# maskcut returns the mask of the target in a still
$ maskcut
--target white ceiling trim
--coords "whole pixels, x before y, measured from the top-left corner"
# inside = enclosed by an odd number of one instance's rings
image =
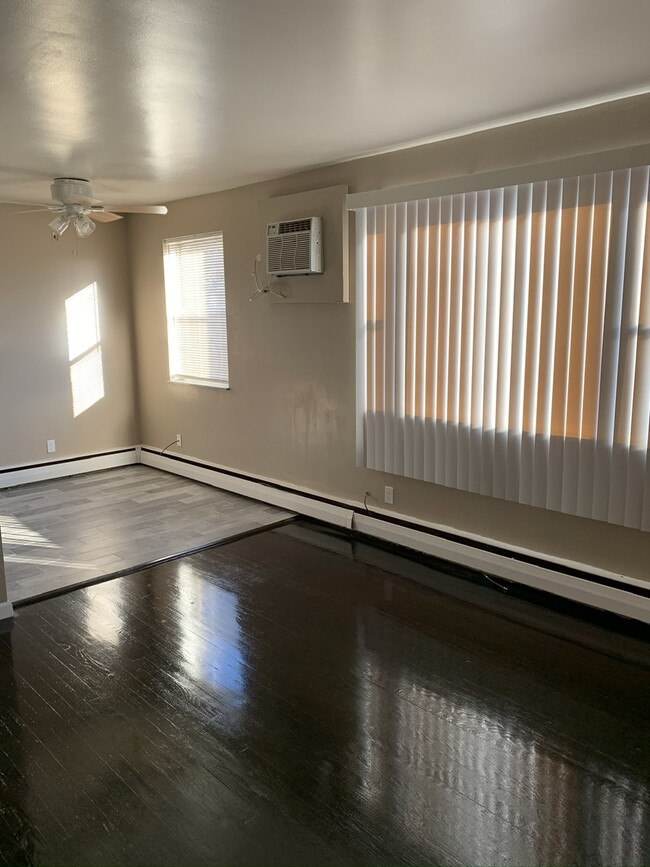
[[[341,164],[364,158],[382,155],[459,138],[534,120],[548,118],[586,109],[594,108],[630,98],[640,98],[650,95],[650,83],[640,87],[618,91],[602,97],[571,101],[539,110],[512,114],[492,121],[468,126],[398,144],[375,149],[334,161],[328,165]],[[325,164],[311,168],[322,168]]]

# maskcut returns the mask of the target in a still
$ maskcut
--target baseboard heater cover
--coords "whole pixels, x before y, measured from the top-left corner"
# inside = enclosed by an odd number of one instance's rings
[[[423,525],[422,530],[417,529],[408,517],[391,514],[390,519],[364,513],[360,504],[343,504],[318,495],[314,492],[304,491],[265,479],[258,479],[192,458],[173,455],[168,456],[146,446],[141,446],[142,463],[294,511],[300,514],[442,559],[497,577],[560,596],[575,602],[646,623],[650,623],[650,583],[601,570],[591,570],[587,565],[544,561],[537,552],[509,551],[494,544],[483,547],[458,537],[449,538]],[[589,579],[590,571],[595,575]]]
[[[560,596],[566,599],[650,624],[650,598],[635,591],[633,584],[629,588],[617,587],[558,571],[552,568],[523,562],[507,555],[483,551],[461,543],[446,540],[424,532],[419,532],[364,515],[355,515],[353,528],[364,534],[473,569],[480,572]]]
[[[86,455],[70,456],[56,460],[34,464],[0,468],[0,490],[28,483],[42,481],[139,463],[139,446],[132,446],[110,451]]]
[[[163,455],[143,445],[140,454],[141,463],[161,469],[235,493],[314,518],[341,527],[352,529],[353,510],[348,507],[296,490],[265,480],[260,480],[220,468],[192,458]]]

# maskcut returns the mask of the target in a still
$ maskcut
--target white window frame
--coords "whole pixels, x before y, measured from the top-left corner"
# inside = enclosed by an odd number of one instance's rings
[[[227,326],[227,310],[225,286],[225,259],[223,231],[217,230],[211,232],[181,236],[165,239],[162,244],[164,273],[169,381],[174,384],[193,385],[229,390],[230,384]],[[182,363],[179,359],[180,353],[180,336],[177,329],[177,322],[183,315],[179,288],[171,278],[170,261],[168,257],[170,246],[187,242],[207,240],[215,239],[220,247],[221,258],[220,267],[221,280],[214,291],[213,304],[215,300],[223,309],[213,317],[206,316],[204,321],[214,328],[222,328],[221,342],[223,347],[222,362],[225,369],[225,377],[205,377],[193,376],[182,372]]]

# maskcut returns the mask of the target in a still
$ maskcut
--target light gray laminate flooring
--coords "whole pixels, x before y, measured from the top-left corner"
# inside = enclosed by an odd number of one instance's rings
[[[0,490],[0,514],[9,600],[17,602],[106,575],[130,569],[292,518],[290,512],[145,466],[130,466],[105,471]]]

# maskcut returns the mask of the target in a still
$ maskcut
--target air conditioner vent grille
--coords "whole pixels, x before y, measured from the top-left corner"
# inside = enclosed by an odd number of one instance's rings
[[[279,236],[275,238],[270,238],[268,244],[268,257],[269,271],[309,271],[311,266],[310,261],[310,242],[309,233],[300,233],[285,237]]]
[[[285,234],[297,232],[309,231],[311,228],[311,218],[298,220],[281,222],[279,225],[279,234]]]

